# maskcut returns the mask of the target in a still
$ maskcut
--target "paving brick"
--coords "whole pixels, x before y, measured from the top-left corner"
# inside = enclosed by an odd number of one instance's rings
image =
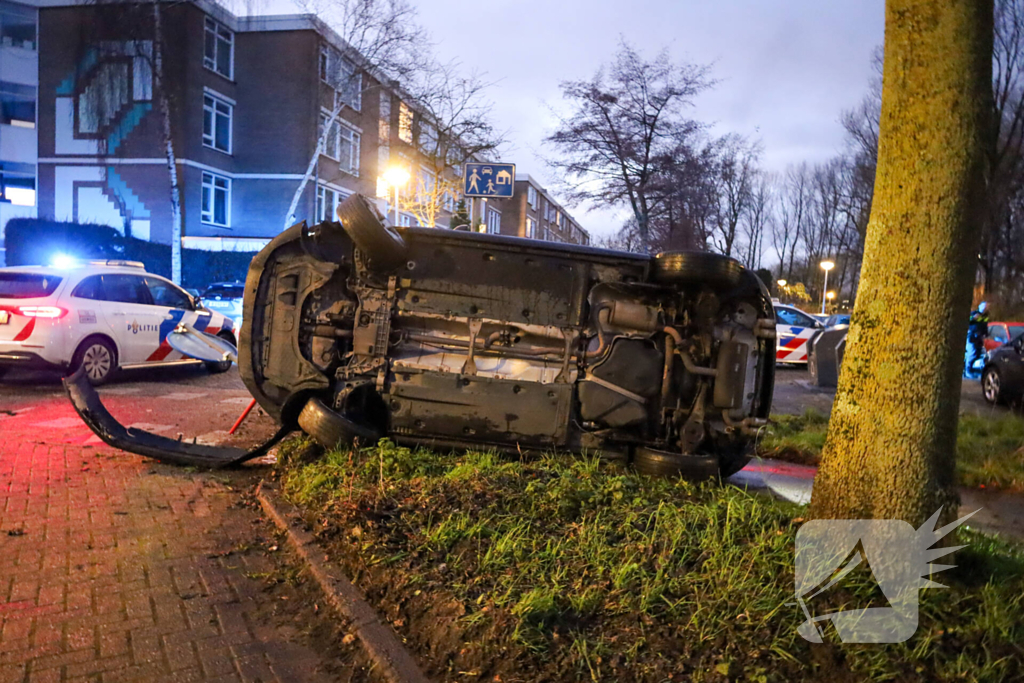
[[[268,565],[264,559],[233,556],[223,561],[220,554],[251,541],[254,534],[268,534],[252,511],[236,506],[237,494],[200,474],[189,474],[104,447],[86,448],[72,442],[84,438],[84,427],[70,429],[76,436],[53,433],[54,443],[40,444],[30,422],[7,418],[0,434],[0,529],[5,541],[0,563],[0,683],[162,683],[275,681],[274,671],[289,671],[289,658],[319,662],[319,654],[299,644],[283,647],[295,631],[282,632],[280,647],[265,647],[253,638],[255,608],[265,599],[258,583],[245,577],[245,573]],[[62,397],[45,409],[61,418],[74,415]],[[276,638],[272,627],[261,627],[260,637]],[[24,530],[24,535],[7,538],[5,531]]]

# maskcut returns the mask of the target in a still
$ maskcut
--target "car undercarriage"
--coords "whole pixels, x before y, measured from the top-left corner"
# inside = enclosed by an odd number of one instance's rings
[[[405,445],[449,449],[594,452],[652,474],[731,475],[747,462],[754,437],[768,418],[774,379],[775,322],[769,294],[755,275],[731,258],[702,252],[667,252],[653,256],[453,230],[387,227],[371,201],[354,194],[338,207],[338,222],[293,225],[258,254],[249,268],[238,357],[241,378],[258,403],[285,428],[299,426],[326,447],[357,442],[367,446],[383,436]]]

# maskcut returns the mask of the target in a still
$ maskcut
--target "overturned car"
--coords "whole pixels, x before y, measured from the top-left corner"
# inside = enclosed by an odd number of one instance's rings
[[[769,414],[775,367],[775,321],[769,294],[756,276],[733,259],[709,253],[672,252],[649,256],[509,237],[437,229],[386,227],[372,202],[356,194],[338,206],[338,222],[294,226],[275,238],[252,262],[247,279],[238,360],[241,377],[258,403],[287,429],[296,425],[327,446],[388,437],[399,443],[444,448],[490,448],[513,451],[594,451],[652,474],[730,475],[744,466],[755,436]]]

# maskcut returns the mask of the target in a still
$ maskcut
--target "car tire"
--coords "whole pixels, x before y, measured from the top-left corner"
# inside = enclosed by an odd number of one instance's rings
[[[325,448],[349,447],[358,439],[361,445],[373,445],[382,437],[377,430],[359,423],[342,414],[331,409],[317,398],[310,398],[298,416],[299,427]]]
[[[109,381],[118,369],[116,349],[110,341],[102,337],[90,337],[80,344],[73,357],[71,365],[72,373],[84,365],[86,378],[92,386],[99,386]]]
[[[209,373],[214,374],[220,374],[226,372],[231,369],[233,362],[229,360],[216,362],[210,361],[204,362],[204,365]],[[218,337],[233,344],[235,344],[233,337],[229,334],[222,332],[217,334]]]
[[[633,459],[634,467],[638,472],[652,476],[677,477],[700,480],[716,477],[719,473],[719,465],[716,456],[700,455],[691,455],[667,452],[644,447],[636,447]]]
[[[0,380],[2,380],[9,370],[9,368],[4,367],[0,367]]]
[[[719,455],[719,471],[720,475],[723,479],[731,476],[740,471],[749,464],[752,459],[748,449],[745,448],[741,450],[732,452],[727,451]]]
[[[1005,401],[1005,394],[1002,388],[1002,379],[999,371],[995,366],[991,366],[984,369],[981,382],[982,392],[986,402],[992,405],[1002,405]]]
[[[672,251],[659,253],[652,258],[652,278],[656,283],[681,285],[706,284],[714,288],[729,289],[739,286],[744,268],[738,261],[726,256],[706,252]]]
[[[368,259],[368,267],[375,271],[391,271],[407,261],[407,246],[401,235],[384,225],[375,207],[364,197],[354,193],[338,206],[337,216],[345,231],[357,247]]]

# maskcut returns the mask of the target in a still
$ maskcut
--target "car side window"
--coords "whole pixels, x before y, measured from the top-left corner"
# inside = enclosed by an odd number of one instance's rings
[[[187,294],[170,283],[158,278],[150,277],[146,277],[145,281],[152,299],[153,304],[159,306],[185,310],[192,310],[191,301]]]
[[[813,327],[814,324],[811,318],[790,309],[779,308],[775,310],[777,320],[783,324],[791,326],[802,327]]]
[[[1001,325],[990,327],[989,337],[994,340],[1004,343],[1008,340],[1007,332],[1005,327]]]
[[[93,275],[85,278],[76,286],[72,293],[72,297],[93,300],[103,300],[103,292],[101,276],[97,275]]]
[[[151,299],[143,278],[139,276],[129,275],[112,274],[102,276],[103,300],[113,302],[139,304],[152,304]]]

